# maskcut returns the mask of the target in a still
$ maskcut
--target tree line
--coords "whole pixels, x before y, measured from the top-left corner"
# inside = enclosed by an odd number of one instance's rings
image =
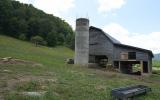
[[[63,45],[67,46],[71,48],[74,48],[74,33],[70,25],[66,22],[60,18],[53,15],[44,13],[43,11],[38,9],[34,7],[30,4],[23,4],[18,1],[8,0],[0,0],[0,34],[8,35],[9,36],[23,40],[27,41],[31,41],[34,37],[38,37],[42,38],[43,42],[42,44],[44,45],[51,46]]]

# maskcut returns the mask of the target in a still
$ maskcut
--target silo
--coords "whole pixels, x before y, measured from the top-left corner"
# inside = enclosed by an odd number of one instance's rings
[[[89,20],[85,18],[80,18],[76,20],[76,28],[75,43],[75,64],[82,65],[86,65],[88,64],[89,54]]]

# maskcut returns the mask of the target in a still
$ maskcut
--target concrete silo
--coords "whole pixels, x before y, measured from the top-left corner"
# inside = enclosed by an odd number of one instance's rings
[[[89,20],[85,18],[80,18],[76,20],[76,28],[75,43],[75,64],[82,65],[88,65],[89,55]]]

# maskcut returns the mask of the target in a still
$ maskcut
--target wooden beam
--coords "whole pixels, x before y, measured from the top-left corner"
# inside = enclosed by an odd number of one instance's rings
[[[121,72],[121,61],[117,61],[119,62],[119,72]]]
[[[144,71],[143,70],[143,61],[140,61],[141,73],[142,75]]]
[[[150,65],[152,65],[150,61],[148,61],[148,67],[147,65],[148,69],[148,73],[151,74],[152,74],[152,66]]]

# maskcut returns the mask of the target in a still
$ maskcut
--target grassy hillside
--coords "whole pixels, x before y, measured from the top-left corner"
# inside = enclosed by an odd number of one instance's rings
[[[4,98],[4,99],[9,100],[114,100],[110,95],[111,89],[123,86],[129,85],[142,84],[150,86],[152,88],[152,92],[144,96],[137,97],[136,100],[159,100],[160,96],[160,75],[144,76],[145,77],[137,76],[131,76],[109,71],[103,70],[94,69],[78,66],[69,65],[65,64],[64,59],[73,57],[74,52],[67,48],[63,47],[50,48],[44,47],[36,47],[32,44],[4,36],[0,36],[0,58],[7,57],[11,57],[15,58],[30,61],[34,63],[30,64],[0,64],[0,100]],[[44,95],[40,96],[27,96],[22,93],[27,92],[27,91],[32,92],[36,91],[39,92],[44,92]]]
[[[0,57],[5,57],[7,56],[17,58],[28,60],[39,62],[47,64],[58,65],[58,66],[63,64],[60,63],[63,63],[65,58],[72,57],[73,55],[73,51],[70,50],[70,49],[63,47],[50,48],[41,46],[39,47],[35,47],[34,45],[27,42],[25,42],[11,38],[4,36],[0,36]]]
[[[158,60],[153,60],[153,66],[159,68],[160,68],[160,61]]]

